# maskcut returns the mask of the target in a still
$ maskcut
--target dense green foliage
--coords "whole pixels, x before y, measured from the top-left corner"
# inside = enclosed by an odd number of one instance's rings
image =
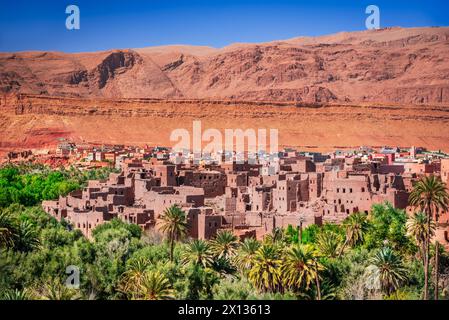
[[[33,203],[19,197],[12,200],[13,204],[5,202],[0,209],[0,299],[216,299],[422,299],[424,284],[423,257],[427,252],[431,258],[435,255],[434,247],[428,252],[424,249],[425,235],[434,232],[427,228],[426,216],[418,213],[408,218],[404,211],[396,209],[387,203],[375,205],[368,215],[358,213],[350,215],[342,224],[311,225],[303,229],[291,227],[275,230],[261,242],[253,238],[241,241],[229,231],[222,230],[212,240],[191,240],[186,235],[186,214],[176,207],[168,209],[161,220],[161,229],[165,237],[142,232],[139,227],[116,219],[97,227],[89,241],[65,222],[58,222],[37,206],[26,206]],[[83,180],[71,171],[49,172],[43,170],[22,172],[16,168],[5,168],[0,171],[1,180],[20,194],[33,194],[36,202],[52,192],[58,195],[70,190],[60,185],[83,184]],[[67,266],[77,266],[80,271],[80,286],[78,290],[65,286]],[[439,267],[441,278],[449,277],[449,255],[440,248]],[[448,299],[448,289],[440,286],[439,297]],[[429,293],[434,294],[435,285],[429,281]],[[430,274],[434,269],[433,260],[429,261]]]
[[[107,178],[112,169],[105,168],[94,170],[81,171],[74,168],[67,169],[61,168],[60,170],[54,171],[42,165],[36,165],[24,164],[22,165],[9,165],[0,169],[0,207],[6,207],[11,204],[16,203],[28,206],[33,206],[38,204],[43,200],[57,199],[61,195],[65,195],[74,190],[78,189],[86,184],[88,180],[101,179]]]
[[[64,222],[60,223],[37,207],[26,207],[16,204],[1,210],[0,227],[9,230],[10,234],[4,233],[0,255],[0,294],[3,299],[315,299],[363,299],[374,298],[397,299],[421,299],[423,283],[423,265],[417,258],[420,254],[412,233],[408,236],[402,211],[394,209],[387,204],[375,206],[367,219],[362,241],[349,241],[345,238],[347,225],[326,224],[322,227],[310,226],[302,231],[302,241],[292,236],[292,228],[279,231],[262,241],[247,238],[242,243],[225,230],[214,239],[209,241],[180,238],[174,245],[172,262],[170,258],[171,242],[154,240],[142,233],[138,227],[115,220],[97,227],[90,242],[79,231],[71,230]],[[67,276],[66,267],[75,264],[80,270],[80,290],[70,289],[63,285]],[[441,273],[448,272],[449,256],[442,251],[440,257]],[[406,249],[396,250],[396,243],[407,243]],[[340,258],[338,255],[345,242],[349,243]],[[392,211],[391,220],[379,218]],[[376,239],[380,233],[384,239]]]

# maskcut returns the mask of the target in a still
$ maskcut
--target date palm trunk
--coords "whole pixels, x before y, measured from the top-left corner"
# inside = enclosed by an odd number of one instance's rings
[[[318,269],[316,261],[315,262],[315,267],[316,275],[315,279],[317,290],[317,300],[321,300],[321,293],[319,277],[318,273]]]
[[[427,206],[427,228],[428,232],[427,232],[425,260],[424,269],[424,295],[423,299],[428,301],[428,293],[429,273],[430,251],[430,241],[431,241],[430,237],[431,220],[432,216],[431,205],[430,201],[428,201]]]
[[[436,301],[437,300],[439,299],[439,288],[438,284],[439,280],[439,245],[438,241],[436,241],[435,246],[435,293],[434,297]]]
[[[346,237],[345,241],[342,246],[338,255],[338,257],[339,259],[342,255],[344,251],[344,250],[349,243],[349,239],[352,238],[352,231],[349,238],[347,234]]]
[[[174,253],[173,255],[174,249],[174,233],[175,232],[171,231],[170,238],[170,261],[173,262],[173,257]]]
[[[424,300],[428,300],[428,278],[429,260],[429,242],[427,239],[426,247],[426,251],[424,269],[424,294],[423,298]]]

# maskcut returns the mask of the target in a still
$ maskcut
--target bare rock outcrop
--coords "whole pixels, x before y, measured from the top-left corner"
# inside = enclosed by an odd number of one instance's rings
[[[392,28],[354,32],[347,32],[321,37],[304,37],[258,44],[235,44],[219,49],[189,46],[171,46],[72,54],[49,52],[0,53],[0,92],[9,93],[44,94],[64,97],[141,98],[169,99],[173,98],[204,99],[238,99],[258,101],[288,101],[314,103],[341,102],[362,103],[366,102],[383,103],[431,104],[435,103],[448,104],[449,70],[449,27],[444,27],[430,28]]]

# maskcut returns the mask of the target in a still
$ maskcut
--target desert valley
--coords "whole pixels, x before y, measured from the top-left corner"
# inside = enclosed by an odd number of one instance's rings
[[[190,300],[179,308],[164,308],[164,312],[213,316],[220,309],[194,306],[192,300],[428,300],[449,299],[449,74],[449,27],[405,28],[398,27],[258,43],[237,43],[221,48],[181,45],[76,53],[34,51],[0,53],[0,300]],[[272,310],[255,303],[246,314],[268,315]],[[248,139],[248,150],[233,148],[234,140],[244,142]],[[188,147],[179,147],[173,136],[188,140]],[[245,314],[240,305],[228,314]],[[250,141],[260,149],[250,151]]]

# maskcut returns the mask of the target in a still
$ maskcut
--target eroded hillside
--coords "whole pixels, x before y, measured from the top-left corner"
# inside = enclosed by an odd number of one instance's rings
[[[23,96],[19,99],[15,96],[5,96],[2,100],[0,118],[0,146],[2,150],[53,147],[58,143],[58,138],[67,138],[79,142],[142,145],[146,144],[173,146],[169,136],[173,129],[184,128],[191,132],[193,120],[201,120],[203,129],[216,128],[222,131],[227,128],[279,129],[279,145],[299,147],[312,150],[328,150],[336,148],[369,145],[375,146],[388,145],[409,146],[414,145],[449,151],[449,107],[440,105],[382,105],[366,104],[362,105],[342,104],[303,104],[299,103],[217,100],[209,100],[97,99],[59,98],[40,96]]]
[[[141,49],[115,50],[103,52],[70,54],[57,52],[0,53],[0,91],[7,93],[28,93],[70,97],[137,98],[231,99],[314,102],[387,103],[420,104],[449,103],[449,28],[440,28],[394,28],[345,33],[313,38],[301,38],[257,44],[236,44],[220,49],[206,47],[178,46],[152,47]]]

